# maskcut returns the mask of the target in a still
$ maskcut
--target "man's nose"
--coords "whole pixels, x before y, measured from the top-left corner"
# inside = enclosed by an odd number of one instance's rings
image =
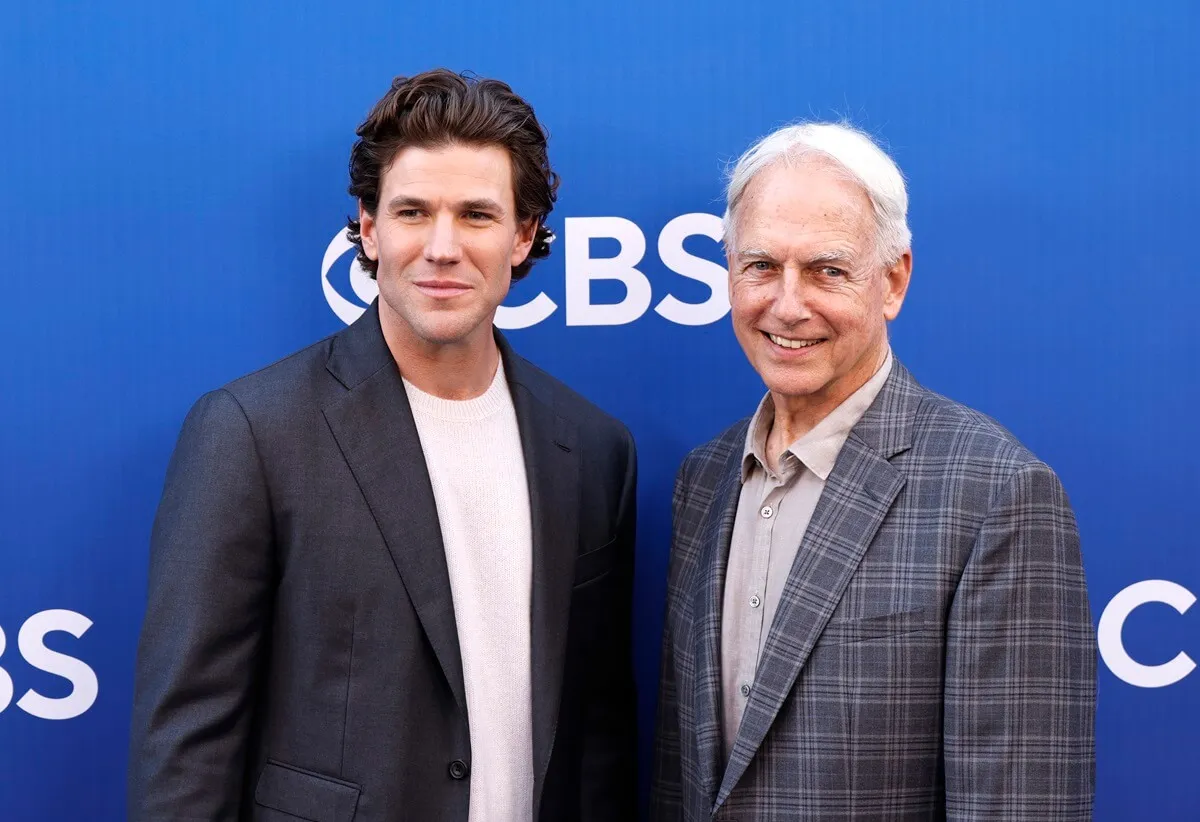
[[[431,223],[424,250],[424,256],[430,262],[440,264],[447,264],[459,261],[461,254],[461,248],[455,219],[450,215],[438,214]]]
[[[790,325],[799,323],[811,318],[812,314],[809,302],[811,284],[807,283],[802,273],[794,271],[785,271],[780,280],[779,288],[772,306],[772,312],[779,321]]]

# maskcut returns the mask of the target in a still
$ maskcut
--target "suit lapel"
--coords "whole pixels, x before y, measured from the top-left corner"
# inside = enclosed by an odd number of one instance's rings
[[[723,802],[742,775],[770,727],[890,507],[904,483],[898,472],[885,460],[852,436],[846,443],[820,499],[808,529],[795,558],[758,665],[753,687],[717,800]]]
[[[458,704],[466,712],[460,647],[437,509],[421,445],[401,377],[380,330],[377,304],[373,304],[357,322],[333,338],[327,368],[348,390],[323,409],[327,423],[361,489]],[[497,336],[518,423],[529,493],[532,538],[531,625],[532,726],[536,808],[553,747],[561,696],[575,558],[578,548],[580,480],[578,432],[575,423],[555,412],[553,383],[513,352],[501,335]]]
[[[905,483],[904,477],[888,460],[910,447],[912,423],[922,391],[898,361],[875,402],[851,432],[829,477],[795,557],[759,661],[754,683],[716,801],[717,808],[729,796],[760,746],[883,521]]]
[[[529,493],[532,534],[532,596],[531,619],[532,716],[534,776],[534,809],[538,807],[554,742],[560,705],[575,562],[579,541],[580,466],[576,423],[556,414],[553,399],[554,388],[543,375],[514,353],[501,335],[497,334],[519,426]]]
[[[722,688],[720,647],[724,589],[728,559],[741,486],[740,477],[743,438],[735,443],[722,470],[713,501],[708,510],[702,531],[703,537],[699,562],[702,573],[695,589],[693,605],[695,669],[696,673],[694,713],[696,720],[695,730],[704,795],[709,803],[715,797],[718,780],[724,766],[724,749],[722,715]]]
[[[334,338],[327,368],[349,390],[322,409],[328,425],[365,498],[455,698],[465,714],[466,707],[461,658],[450,585],[437,511],[423,452],[401,377],[380,330],[377,309],[374,304],[355,324]]]

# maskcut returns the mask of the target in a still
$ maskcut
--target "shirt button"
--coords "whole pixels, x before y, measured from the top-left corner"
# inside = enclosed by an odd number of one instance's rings
[[[468,769],[465,762],[461,760],[454,760],[449,765],[449,775],[456,780],[461,780],[467,775]]]
[[[763,518],[770,518],[773,516],[774,512],[773,508],[768,505],[762,507],[760,513]]]
[[[740,692],[743,697],[748,696],[750,691],[750,686],[744,682],[740,687]]]
[[[761,603],[760,597],[756,595],[752,595],[749,602],[752,608],[757,608]]]

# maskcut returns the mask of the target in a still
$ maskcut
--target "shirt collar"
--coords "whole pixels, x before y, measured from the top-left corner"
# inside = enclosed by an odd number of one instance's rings
[[[877,397],[892,369],[893,356],[889,346],[884,362],[870,379],[808,432],[793,443],[785,450],[822,480],[826,481],[849,434]],[[741,478],[743,483],[747,480],[756,463],[770,474],[765,456],[767,438],[774,420],[775,408],[769,390],[760,403],[751,421],[747,434],[742,464]]]

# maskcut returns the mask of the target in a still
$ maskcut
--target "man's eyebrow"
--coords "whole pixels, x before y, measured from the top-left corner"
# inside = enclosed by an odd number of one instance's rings
[[[388,202],[388,211],[393,211],[411,208],[427,208],[428,204],[425,200],[413,196],[399,195]]]
[[[459,204],[460,210],[473,211],[480,211],[505,213],[503,207],[495,201],[489,198],[480,198],[465,201]]]
[[[456,209],[462,211],[480,211],[504,213],[502,206],[491,198],[476,198],[463,201],[456,204]],[[430,206],[429,202],[425,199],[408,195],[398,195],[388,202],[388,211],[395,211],[413,208],[427,210]]]
[[[853,255],[848,251],[839,249],[827,250],[829,251],[820,252],[810,257],[807,264],[810,266],[828,263],[847,263],[853,260]]]
[[[848,265],[854,261],[855,256],[850,250],[842,249],[832,249],[825,251],[819,252],[807,258],[804,263],[805,267],[811,267],[832,264]],[[742,260],[760,260],[778,263],[777,258],[770,252],[761,248],[745,248],[738,250],[735,254],[735,259]]]

